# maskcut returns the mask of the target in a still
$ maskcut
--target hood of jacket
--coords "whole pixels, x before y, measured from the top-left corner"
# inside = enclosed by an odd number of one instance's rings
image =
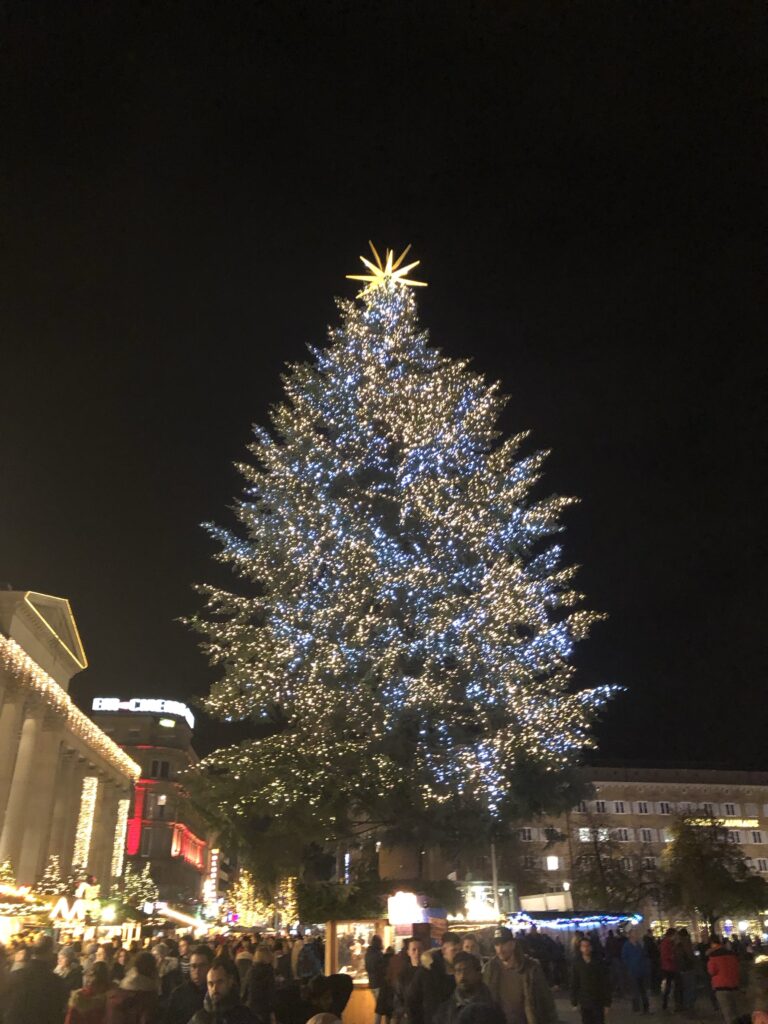
[[[156,993],[158,992],[158,985],[156,980],[145,976],[138,973],[135,968],[131,968],[121,981],[119,986],[121,990],[136,991],[150,991]]]

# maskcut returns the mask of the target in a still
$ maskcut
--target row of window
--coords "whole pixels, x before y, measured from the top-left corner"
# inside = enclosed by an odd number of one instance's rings
[[[581,801],[577,807],[577,812],[584,813],[592,812],[601,814],[606,813],[624,814],[629,813],[648,814],[654,813],[668,815],[677,812],[688,813],[698,811],[707,816],[716,816],[733,817],[741,814],[741,804],[727,802],[722,804],[707,802],[700,803],[661,801],[657,802],[645,801],[598,800],[589,802]],[[749,816],[755,816],[759,813],[757,804],[745,804],[745,813]],[[768,815],[768,805],[763,805],[763,813]]]
[[[582,827],[577,830],[578,840],[583,843],[591,842],[596,838],[600,841],[606,841],[610,838],[622,842],[637,841],[645,843],[667,843],[672,841],[671,830],[646,828],[635,829],[622,827],[610,829],[606,827],[593,828]],[[765,843],[764,832],[757,830],[744,831],[740,830],[728,830],[727,837],[730,842],[737,844],[743,843],[761,845]]]
[[[745,858],[746,864],[749,869],[761,873],[768,873],[768,858],[758,858],[754,860],[750,858]],[[645,868],[655,868],[658,864],[658,858],[651,855],[646,855],[640,858],[641,865]],[[624,857],[618,860],[619,866],[625,870],[633,870],[636,866],[636,862],[632,858]]]

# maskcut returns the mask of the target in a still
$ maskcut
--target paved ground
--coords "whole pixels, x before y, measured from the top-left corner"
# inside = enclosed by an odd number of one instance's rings
[[[694,1010],[690,1013],[676,1013],[661,1011],[661,998],[651,996],[651,1019],[656,1019],[656,1024],[696,1024],[700,1021],[709,1024],[717,1024],[722,1020],[712,1006],[707,993],[699,992]],[[615,1000],[607,1015],[607,1024],[642,1024],[649,1019],[638,1013],[633,1012],[630,1000],[621,998]],[[571,1008],[567,992],[556,993],[559,1020],[567,1024],[580,1024],[579,1011]]]

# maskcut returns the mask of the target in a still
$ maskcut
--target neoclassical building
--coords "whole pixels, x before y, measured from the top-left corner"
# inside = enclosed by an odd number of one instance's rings
[[[75,706],[68,692],[71,678],[88,665],[68,600],[28,591],[0,591],[0,863],[10,860],[18,882],[32,884],[40,877],[50,854],[59,854],[62,873],[67,873],[75,865],[95,876],[104,889],[108,889],[112,877],[122,875],[126,825],[133,785],[140,774],[139,766]]]

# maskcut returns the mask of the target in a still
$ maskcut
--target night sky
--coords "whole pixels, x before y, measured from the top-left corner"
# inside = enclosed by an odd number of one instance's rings
[[[610,614],[579,654],[582,685],[614,681],[628,688],[599,727],[600,757],[760,765],[766,739],[766,354],[758,330],[764,263],[764,9],[758,2],[458,2],[331,2],[3,4],[0,61],[2,108],[0,503],[0,581],[71,598],[91,666],[72,685],[84,707],[94,694],[157,695],[192,701],[207,690],[212,674],[178,617],[196,609],[193,581],[229,582],[200,523],[210,519],[228,526],[250,428],[280,396],[280,367],[324,340],[336,293],[349,297],[367,239],[396,247],[411,241],[429,287],[419,294],[422,320],[435,344],[500,380],[510,398],[504,430],[532,429],[533,444],[551,449],[546,487],[583,499],[566,517],[565,554],[579,564],[589,606]],[[203,747],[230,734],[207,723],[200,736]]]

